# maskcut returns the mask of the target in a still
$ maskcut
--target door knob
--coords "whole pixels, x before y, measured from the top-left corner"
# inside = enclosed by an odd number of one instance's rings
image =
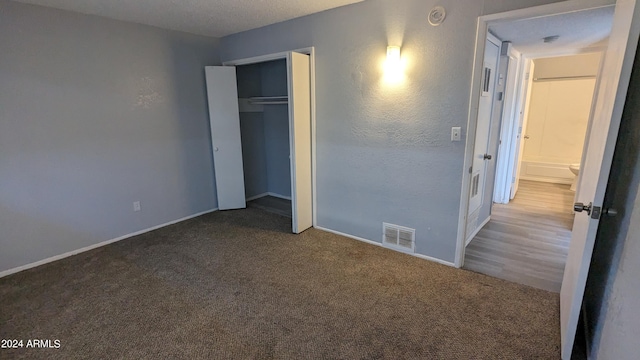
[[[577,212],[581,212],[586,211],[588,215],[590,215],[592,210],[592,203],[587,204],[589,205],[584,205],[584,203],[578,202],[577,201],[574,205],[574,211]]]
[[[604,209],[602,213],[605,215],[612,217],[616,216],[618,213],[619,212],[615,209],[611,208],[606,208],[608,209]]]
[[[486,154],[484,154],[483,159],[486,160],[490,160],[492,159],[492,155]]]

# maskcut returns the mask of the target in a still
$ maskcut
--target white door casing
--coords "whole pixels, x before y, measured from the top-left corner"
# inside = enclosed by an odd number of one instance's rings
[[[236,72],[235,67],[215,66],[206,66],[205,71],[210,120],[210,125],[218,206],[221,210],[246,208],[243,164],[237,91]]]
[[[290,159],[291,165],[292,207],[292,233],[299,233],[313,226],[312,189],[311,129],[310,59],[308,55],[292,52],[287,57],[289,102],[290,146],[291,155]]]
[[[476,219],[477,213],[485,201],[491,201],[491,195],[484,194],[486,176],[487,160],[485,157],[488,149],[491,126],[494,92],[496,84],[495,80],[497,76],[501,42],[490,34],[488,34],[485,47],[484,58],[484,65],[482,70],[481,93],[478,105],[477,122],[471,175],[469,193],[467,241],[477,232],[478,227],[482,226],[485,219]]]
[[[635,0],[618,0],[616,6],[612,30],[609,40],[608,48],[604,56],[595,96],[592,117],[587,135],[579,183],[579,201],[601,207],[603,203],[619,128],[640,31],[640,12]],[[560,297],[560,309],[562,352],[562,358],[566,360],[570,359],[579,317],[599,219],[584,212],[576,214],[563,280]]]

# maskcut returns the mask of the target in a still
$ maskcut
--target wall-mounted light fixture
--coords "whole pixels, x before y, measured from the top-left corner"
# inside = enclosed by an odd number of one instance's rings
[[[387,46],[387,57],[385,63],[385,71],[384,78],[386,83],[392,84],[396,84],[402,82],[404,78],[404,66],[403,62],[401,58],[401,50],[400,46]]]
[[[388,46],[387,49],[387,62],[390,66],[392,64],[399,65],[400,61],[400,47],[398,46]]]

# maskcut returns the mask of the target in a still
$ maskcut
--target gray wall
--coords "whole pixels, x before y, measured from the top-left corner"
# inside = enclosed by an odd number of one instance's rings
[[[219,63],[218,40],[145,26],[0,0],[0,172],[0,271],[9,269],[215,208],[216,204],[203,67]],[[142,211],[133,213],[132,202],[141,201]]]
[[[247,198],[269,192],[287,197],[291,196],[291,186],[289,152],[289,128],[288,105],[264,105],[264,112],[241,112],[240,116],[243,156],[243,164],[245,184],[245,194]],[[237,67],[238,91],[238,97],[245,98],[255,96],[274,96],[287,95],[287,72],[285,60],[270,62]]]
[[[289,125],[288,105],[269,105],[264,107],[265,139],[265,147],[267,163],[268,191],[277,194],[287,197],[291,197],[291,181]],[[287,69],[285,60],[279,60],[262,64],[261,70],[262,78],[262,94],[265,96],[274,96],[287,95],[288,91],[287,86]]]
[[[640,165],[640,57],[637,53],[621,124],[605,199],[605,207],[614,207],[620,212],[617,217],[603,217],[600,222],[586,288],[583,307],[587,315],[588,341],[593,359],[635,359],[640,351],[640,346],[637,341],[637,335],[640,331],[640,313],[637,309],[640,305],[640,283],[638,276],[640,272]]]
[[[245,196],[248,198],[268,192],[267,165],[265,150],[265,137],[264,114],[261,112],[240,112],[240,118],[242,149],[243,166],[245,186]],[[261,64],[241,66],[236,68],[238,91],[239,98],[246,98],[259,95],[262,91],[261,74]]]
[[[313,46],[316,50],[317,153],[317,217],[319,226],[380,242],[382,221],[416,228],[416,252],[453,262],[456,248],[457,225],[464,157],[464,142],[450,143],[451,126],[462,126],[466,129],[474,51],[477,17],[485,13],[503,11],[553,2],[548,0],[487,1],[421,0],[369,0],[364,2],[222,38],[222,60],[230,60]],[[407,80],[402,86],[392,87],[383,85],[381,69],[387,46],[402,44],[402,53],[408,60],[406,72]],[[429,26],[425,15],[436,4],[447,8],[447,20],[438,27]]]

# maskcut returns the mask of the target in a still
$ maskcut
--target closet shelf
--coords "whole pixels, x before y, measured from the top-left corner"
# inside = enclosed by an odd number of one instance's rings
[[[253,97],[249,97],[248,99],[250,104],[261,105],[269,105],[284,104],[288,104],[288,96],[284,95],[286,96],[271,96]]]

